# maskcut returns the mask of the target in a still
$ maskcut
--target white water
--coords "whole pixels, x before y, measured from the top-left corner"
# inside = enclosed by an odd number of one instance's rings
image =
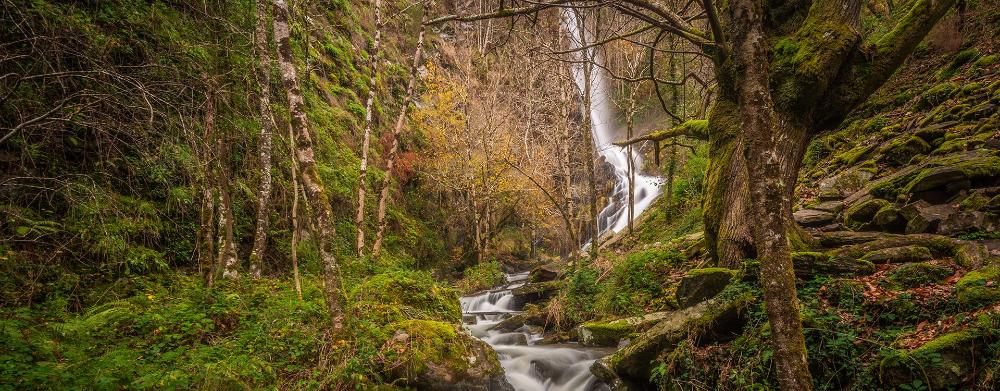
[[[607,386],[597,380],[589,370],[594,361],[606,355],[609,351],[598,349],[588,349],[572,344],[550,345],[535,345],[542,337],[541,330],[524,325],[512,332],[501,332],[489,328],[520,312],[513,304],[512,290],[523,285],[526,281],[528,273],[507,274],[508,284],[499,288],[476,295],[463,297],[460,300],[465,326],[471,334],[485,341],[495,349],[509,383],[518,391],[597,391],[608,390]]]
[[[627,212],[629,179],[628,172],[628,152],[623,148],[613,145],[614,142],[622,139],[615,122],[615,110],[609,94],[607,76],[602,68],[593,65],[591,75],[591,101],[590,114],[592,126],[592,134],[595,146],[599,154],[614,167],[616,182],[609,204],[605,206],[598,216],[598,236],[608,231],[616,233],[627,227],[629,221]],[[660,193],[660,177],[643,175],[636,172],[633,185],[634,197],[634,218],[648,208]],[[563,23],[569,34],[572,48],[582,48],[581,35],[575,13],[571,10],[564,10],[563,15]],[[572,68],[574,79],[582,96],[584,90],[585,74],[581,63]],[[580,51],[580,60],[591,57],[597,63],[601,62],[600,54],[591,48]],[[634,147],[631,158],[637,171],[642,165],[642,157]],[[587,42],[592,42],[592,38],[588,37]]]

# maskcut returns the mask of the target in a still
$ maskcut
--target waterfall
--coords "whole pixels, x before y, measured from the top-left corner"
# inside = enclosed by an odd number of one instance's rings
[[[606,75],[601,67],[594,66],[591,76],[591,101],[590,114],[594,144],[599,154],[613,166],[616,183],[608,205],[603,208],[598,217],[598,236],[608,231],[616,233],[625,228],[629,223],[627,210],[629,178],[628,173],[628,154],[626,150],[613,144],[620,136],[616,122]],[[634,196],[634,217],[638,216],[649,207],[659,194],[661,178],[653,176],[643,175],[637,172],[633,186]],[[570,36],[571,48],[578,49],[582,47],[576,13],[571,10],[563,10],[563,23]],[[583,94],[585,78],[582,64],[575,64],[572,68],[573,77],[581,94]],[[590,48],[579,51],[581,59],[592,58],[596,64],[602,62],[599,53]],[[637,170],[642,165],[642,157],[634,147],[631,158]]]

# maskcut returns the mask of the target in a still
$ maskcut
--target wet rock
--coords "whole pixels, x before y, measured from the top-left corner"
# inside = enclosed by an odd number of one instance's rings
[[[844,213],[844,222],[846,227],[852,230],[863,230],[871,227],[874,218],[877,212],[883,208],[891,205],[891,202],[881,199],[871,199],[857,203],[848,208]]]
[[[983,344],[983,333],[977,329],[969,329],[940,336],[915,349],[908,351],[899,351],[883,360],[880,366],[883,385],[892,388],[905,384],[912,384],[914,380],[920,380],[932,389],[949,389],[962,385],[973,375],[981,358],[980,350]]]
[[[610,366],[610,362],[611,356],[607,356],[595,361],[590,368],[591,373],[598,379],[607,384],[610,390],[617,391],[638,391],[643,389],[626,380],[621,378]]]
[[[875,250],[865,254],[861,259],[874,263],[899,263],[927,261],[933,258],[931,251],[926,247],[915,245],[896,247]]]
[[[845,257],[834,257],[828,254],[819,252],[797,252],[792,254],[793,267],[797,277],[807,280],[817,276],[851,276],[868,275],[875,272],[875,268],[873,264],[868,261]]]
[[[959,302],[968,308],[977,308],[987,306],[1000,301],[1000,266],[989,266],[976,270],[971,271],[961,278],[956,286],[956,291]]]
[[[793,213],[793,218],[801,227],[819,227],[827,225],[833,221],[834,217],[833,213],[829,212],[812,209],[803,209]]]
[[[685,276],[681,279],[676,292],[676,299],[680,308],[687,308],[711,298],[715,296],[726,288],[736,275],[736,271],[730,269],[720,268],[707,268],[703,269],[695,269],[689,270]]]
[[[549,326],[546,321],[546,315],[542,313],[534,311],[527,311],[512,316],[496,324],[489,328],[490,331],[512,332],[519,329],[525,325],[542,327]]]
[[[644,333],[632,340],[631,344],[615,353],[608,361],[607,366],[623,379],[641,385],[648,385],[654,359],[661,354],[669,353],[676,347],[677,343],[691,336],[700,343],[705,344],[730,340],[738,336],[746,322],[746,309],[753,299],[749,294],[742,294],[732,298],[720,297],[699,303],[695,306],[676,311]]]
[[[559,274],[559,270],[553,267],[546,265],[542,265],[544,266],[539,266],[531,270],[528,277],[528,281],[537,283],[540,282],[546,282],[555,280]]]
[[[586,346],[618,346],[621,340],[632,338],[638,333],[645,331],[668,316],[672,312],[656,312],[640,316],[620,319],[610,321],[588,322],[581,325],[577,328],[578,339],[580,344]]]
[[[497,391],[513,391],[513,387],[507,381],[496,354],[485,342],[473,337],[456,326],[445,322],[426,320],[406,320],[388,325],[385,330],[393,335],[385,343],[384,355],[381,360],[382,372],[395,384],[412,387],[421,390],[457,391],[462,390]]]

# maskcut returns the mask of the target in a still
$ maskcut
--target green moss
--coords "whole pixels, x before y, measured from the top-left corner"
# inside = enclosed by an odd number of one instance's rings
[[[881,199],[871,199],[852,206],[844,212],[844,219],[846,227],[853,230],[860,230],[871,224],[876,213],[883,208],[891,205],[891,202]]]
[[[980,307],[989,305],[1000,301],[1000,266],[990,266],[978,270],[974,270],[969,272],[959,280],[956,286],[956,290],[960,303],[968,307]]]
[[[426,272],[410,271],[399,271],[380,274],[369,278],[354,288],[350,295],[353,300],[395,305],[407,307],[401,310],[414,318],[422,318],[439,320],[457,323],[461,320],[461,312],[458,301],[458,295],[455,290],[435,283],[432,277]]]
[[[916,109],[927,109],[938,105],[946,101],[959,88],[957,84],[951,82],[947,82],[935,86],[924,92],[921,96]]]
[[[900,138],[894,139],[888,144],[881,149],[880,160],[888,163],[894,166],[899,166],[908,163],[914,155],[925,154],[931,150],[931,146],[924,140],[914,135],[910,135]]]
[[[463,272],[463,278],[456,283],[456,286],[460,292],[467,294],[480,291],[503,284],[506,279],[499,261],[493,260],[480,263],[467,268]]]
[[[923,262],[921,263],[914,263],[903,265],[889,276],[889,280],[907,289],[940,282],[944,279],[953,274],[952,269],[942,266],[930,263]]]

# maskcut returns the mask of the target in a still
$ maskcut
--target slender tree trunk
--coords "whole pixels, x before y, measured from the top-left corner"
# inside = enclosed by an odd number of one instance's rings
[[[405,97],[401,103],[401,107],[391,136],[390,147],[386,161],[385,175],[381,187],[377,215],[377,223],[378,227],[372,249],[372,253],[375,258],[379,257],[381,250],[384,232],[386,227],[386,209],[391,180],[399,147],[399,138],[406,121],[408,108],[415,92],[422,50],[425,31],[424,23],[428,20],[428,6],[424,8],[417,36],[417,40],[411,64],[409,77]]]
[[[300,169],[300,175],[307,202],[311,205],[313,222],[315,226],[314,237],[318,243],[320,257],[324,266],[324,292],[334,329],[338,330],[342,328],[343,321],[342,304],[342,294],[340,285],[339,268],[333,252],[334,233],[332,208],[320,178],[314,156],[312,136],[309,130],[307,117],[289,40],[289,11],[285,0],[274,0],[274,33],[278,48],[278,57],[284,87],[287,95],[292,129],[295,135],[295,158]]]
[[[297,249],[299,239],[300,229],[298,217],[299,201],[299,182],[297,164],[295,157],[295,139],[293,130],[289,126],[289,145],[292,158],[290,162],[291,168],[291,181],[293,185],[293,198],[291,210],[291,240],[290,247],[292,266],[294,284],[298,299],[302,301],[302,294],[301,283],[298,264]]]
[[[595,160],[596,148],[594,140],[593,125],[591,115],[591,100],[593,61],[592,49],[582,51],[584,58],[582,66],[584,83],[582,94],[583,98],[583,121],[585,138],[587,145],[587,158],[585,158],[588,178],[590,224],[593,224],[591,245],[589,251],[592,260],[596,260],[599,250],[600,228],[597,209],[597,190]],[[577,22],[581,47],[587,47],[586,28],[581,15],[575,9],[571,12],[577,12]]]
[[[359,258],[364,255],[364,225],[365,203],[367,180],[367,170],[369,155],[370,136],[373,125],[374,98],[377,87],[378,67],[381,42],[381,0],[374,0],[375,30],[373,43],[370,55],[370,80],[366,106],[365,129],[363,134],[362,153],[359,176],[357,207],[355,222],[357,228],[356,239],[356,247]]]
[[[260,150],[261,172],[261,181],[259,190],[256,227],[253,246],[250,257],[250,273],[252,278],[261,278],[263,265],[263,257],[266,246],[269,221],[270,201],[272,182],[271,174],[272,168],[272,135],[274,127],[274,121],[270,105],[270,87],[271,59],[269,49],[267,31],[267,3],[263,0],[257,0],[256,5],[256,26],[254,38],[258,61],[257,67],[258,81],[260,88],[258,105],[260,114],[261,131]]]
[[[633,235],[634,203],[634,190],[635,170],[633,156],[632,146],[630,143],[626,148],[628,180],[628,229],[629,235]],[[634,98],[633,102],[629,110],[627,120],[626,118],[627,130],[627,138],[631,140],[633,133]]]
[[[215,171],[216,191],[218,199],[218,239],[217,270],[222,270],[222,278],[238,278],[238,263],[233,234],[233,215],[231,198],[228,187],[229,179],[228,171],[223,162],[223,158],[228,154],[222,136],[215,133],[215,94],[214,87],[210,81],[209,91],[206,98],[206,110],[205,123],[206,133],[214,135],[215,146],[214,150],[215,156],[213,167]]]
[[[783,173],[797,172],[799,161],[793,161],[799,144],[805,140],[806,129],[794,125],[786,118],[775,111],[770,89],[768,41],[764,30],[762,5],[754,0],[735,0],[731,5],[733,23],[742,34],[733,38],[733,60],[736,71],[741,77],[736,83],[739,116],[745,142],[744,153],[747,165],[751,204],[756,220],[752,231],[761,267],[760,276],[771,332],[778,380],[783,391],[811,390],[812,386],[800,316],[790,249],[786,234],[786,211],[791,209],[791,192],[794,182],[786,182]]]
[[[214,274],[216,261],[215,246],[215,220],[216,208],[215,203],[216,197],[211,179],[210,170],[206,169],[203,175],[205,176],[202,193],[202,203],[200,211],[200,221],[198,237],[198,251],[199,267],[206,286],[210,288],[214,282]],[[207,155],[203,155],[203,159]]]

